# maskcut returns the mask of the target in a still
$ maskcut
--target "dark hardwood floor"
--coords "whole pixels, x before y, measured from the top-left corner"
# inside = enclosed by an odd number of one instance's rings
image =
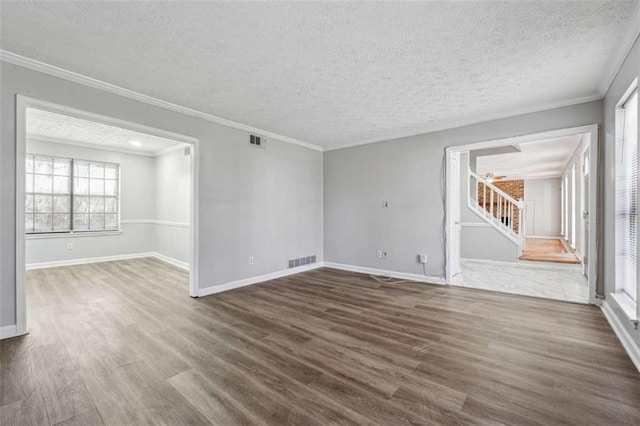
[[[640,376],[597,307],[458,288],[414,283],[381,284],[364,275],[321,269],[200,299],[189,298],[187,273],[152,258],[32,271],[28,273],[30,335],[0,342],[0,425],[197,424],[235,425],[262,424],[326,425],[331,424],[511,424],[640,425]]]

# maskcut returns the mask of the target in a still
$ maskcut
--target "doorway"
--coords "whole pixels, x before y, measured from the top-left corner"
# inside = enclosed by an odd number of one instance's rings
[[[596,186],[590,183],[597,178],[597,162],[588,152],[597,152],[598,136],[598,125],[590,125],[446,148],[446,186],[447,208],[446,229],[447,239],[446,280],[450,284],[570,301],[595,304],[595,219],[596,212],[595,195]],[[541,182],[544,177],[530,176],[506,176],[502,173],[483,171],[479,165],[479,155],[509,156],[510,153],[524,151],[526,146],[532,146],[539,142],[553,143],[555,139],[576,140],[571,157],[562,173],[554,172],[552,182]],[[552,200],[552,208],[558,210],[553,221],[548,221],[549,199],[541,201],[523,196],[526,178],[533,182],[529,187],[541,186],[543,195]],[[551,259],[538,262],[522,259],[527,248],[553,247],[559,260]],[[486,287],[476,283],[469,285],[465,282],[465,268],[472,268],[474,274],[481,274],[491,282],[503,281],[506,285]],[[454,217],[460,205],[465,211],[461,222]],[[564,285],[578,289],[579,293],[566,295]],[[543,287],[554,284],[563,284],[562,291]],[[574,188],[566,188],[571,181],[576,182],[576,197],[571,197]],[[535,160],[530,168],[527,164],[527,172],[532,172],[537,164]],[[585,166],[575,169],[576,159]],[[461,155],[466,156],[466,161],[455,162]],[[533,179],[542,179],[535,186]],[[512,282],[523,281],[520,287]],[[475,235],[474,239],[468,239],[468,235]],[[566,261],[570,257],[576,261]],[[472,251],[479,255],[471,256]]]
[[[17,95],[16,183],[16,290],[17,334],[27,333],[27,293],[26,288],[27,266],[34,269],[85,264],[95,264],[113,260],[128,261],[139,258],[155,258],[188,271],[188,295],[198,297],[198,223],[197,219],[198,197],[197,183],[199,143],[197,139],[44,101]],[[183,195],[182,221],[161,220],[149,211],[151,188],[155,188],[155,163],[172,161],[171,169],[181,171],[173,180],[182,182],[179,194]],[[175,257],[167,255],[169,248],[156,250],[147,246],[156,227],[168,225],[180,230],[184,243]],[[84,140],[73,138],[71,134],[92,135]]]

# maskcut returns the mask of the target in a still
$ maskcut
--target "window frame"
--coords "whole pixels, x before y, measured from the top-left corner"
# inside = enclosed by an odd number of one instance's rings
[[[121,165],[117,163],[68,157],[63,157],[44,154],[26,153],[25,157],[25,161],[30,157],[41,157],[50,158],[53,162],[57,159],[61,159],[69,162],[69,190],[68,194],[69,198],[69,230],[33,231],[27,231],[26,225],[24,230],[25,236],[29,239],[52,238],[59,238],[80,236],[116,235],[122,233],[121,224]],[[89,185],[92,179],[99,179],[105,182],[108,180],[115,181],[115,196],[97,195],[104,198],[111,197],[116,199],[115,204],[116,228],[106,229],[106,217],[107,213],[104,208],[101,214],[105,215],[103,228],[97,229],[90,229],[90,201],[91,195],[89,186],[86,194],[88,206],[87,217],[88,215],[88,229],[75,229],[74,224],[74,215],[76,215],[74,203],[75,197],[84,195],[77,195],[75,192],[77,175],[75,175],[76,165],[77,162],[86,162],[90,168],[90,164],[98,164],[103,166],[115,166],[116,172],[116,177],[112,179],[103,176],[99,178],[87,176],[88,183]],[[28,194],[35,194],[35,192],[28,192],[25,184],[25,201]],[[35,174],[35,170],[31,173],[27,172],[25,166],[25,180],[27,174]],[[27,213],[25,205],[25,225]],[[52,197],[55,193],[52,187]],[[33,167],[35,167],[35,161]]]
[[[636,289],[636,301],[625,291],[626,283],[620,282],[622,273],[620,269],[624,267],[620,261],[619,250],[620,238],[625,238],[619,234],[619,205],[620,201],[619,192],[620,191],[618,174],[620,169],[625,169],[626,165],[622,162],[625,149],[626,136],[624,131],[626,126],[626,119],[629,113],[624,109],[631,99],[636,95],[636,155],[640,158],[640,120],[638,116],[640,108],[640,91],[637,78],[627,90],[616,106],[615,117],[615,191],[615,231],[614,236],[615,244],[614,283],[615,291],[611,293],[612,299],[632,321],[637,324],[639,314],[637,309],[640,295],[640,280],[638,280],[640,265],[637,252],[639,240],[638,225],[638,208],[639,198],[636,194],[636,205],[634,210],[636,217],[636,233],[635,237],[636,251]],[[636,191],[640,191],[640,176],[636,176]],[[635,174],[640,175],[637,170]]]

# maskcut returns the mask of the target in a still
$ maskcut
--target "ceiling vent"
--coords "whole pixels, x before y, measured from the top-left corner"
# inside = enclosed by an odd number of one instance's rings
[[[250,134],[250,142],[249,140],[250,145],[255,147],[264,148],[265,146],[266,141],[265,139],[261,137],[256,135]]]

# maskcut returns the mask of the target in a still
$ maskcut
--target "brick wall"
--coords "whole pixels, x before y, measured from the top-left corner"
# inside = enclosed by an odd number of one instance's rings
[[[493,184],[494,185],[512,197],[517,200],[524,200],[524,180],[511,180],[509,181],[494,181]],[[478,201],[481,206],[484,205],[484,185],[479,183],[478,190]],[[519,211],[514,211],[514,231],[518,233],[520,217],[519,216]],[[498,218],[497,200],[494,200],[494,217]],[[490,202],[489,197],[486,202],[486,207],[487,211],[490,211]],[[489,195],[489,191],[487,188],[487,198]],[[502,218],[504,222],[508,219]]]

